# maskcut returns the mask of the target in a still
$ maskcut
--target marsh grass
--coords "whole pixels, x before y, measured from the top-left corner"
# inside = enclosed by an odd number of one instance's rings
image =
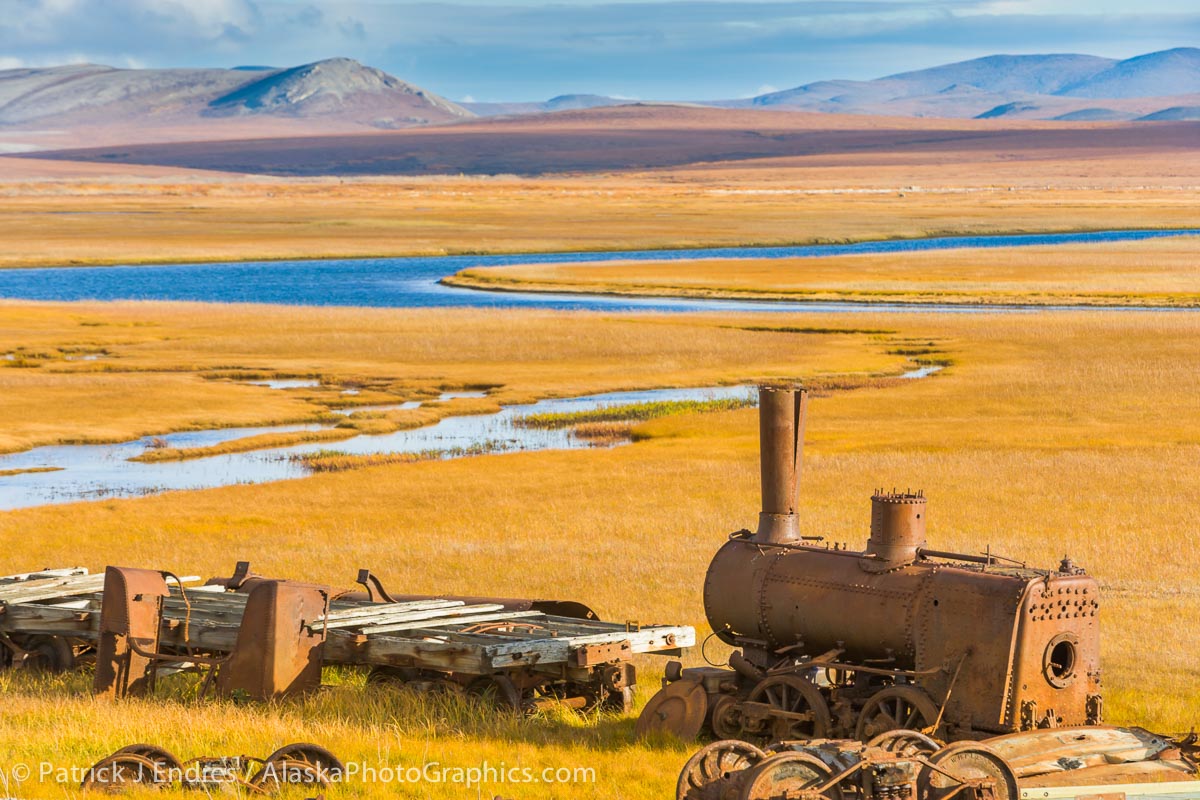
[[[1177,186],[1184,151],[1176,148],[1156,159],[1139,149],[1114,153],[1103,168],[1090,152],[1085,162],[1038,160],[1038,170],[968,151],[942,164],[921,166],[923,184],[938,183],[930,171],[946,170],[942,181],[957,190],[897,193],[846,190],[847,185],[896,187],[912,181],[911,167],[868,166],[836,168],[758,160],[753,167],[718,165],[630,176],[523,179],[464,178],[327,181],[249,181],[244,178],[202,184],[83,181],[5,183],[0,194],[0,267],[152,263],[569,251],[840,242],[953,234],[1087,230],[1128,227],[1132,207],[1142,227],[1185,227],[1195,224],[1194,197]],[[1137,177],[1093,177],[1106,167]]]
[[[0,470],[0,477],[5,477],[23,474],[29,474],[44,473],[62,471],[63,467],[45,466],[43,467],[32,467],[28,468]]]
[[[698,386],[783,376],[856,389],[821,394],[810,403],[800,508],[803,530],[858,549],[868,536],[871,491],[880,484],[925,488],[931,547],[962,552],[991,551],[1050,567],[1067,553],[1102,585],[1102,660],[1108,721],[1184,733],[1200,719],[1200,628],[1190,624],[1200,602],[1200,559],[1195,534],[1200,448],[1200,316],[1179,314],[864,315],[853,326],[894,333],[821,335],[737,330],[738,326],[839,328],[847,322],[837,315],[660,317],[611,315],[483,314],[344,315],[322,311],[87,305],[6,307],[9,338],[64,340],[78,336],[80,319],[119,322],[121,336],[186,337],[186,348],[169,338],[122,349],[122,357],[161,364],[302,363],[319,372],[371,373],[435,386],[491,381],[505,402],[669,383]],[[589,603],[605,619],[691,624],[707,635],[701,595],[707,562],[730,532],[753,524],[759,506],[757,426],[753,408],[674,414],[635,423],[636,446],[493,454],[325,472],[300,480],[28,509],[0,514],[0,573],[80,563],[96,571],[109,563],[226,576],[240,557],[264,574],[349,586],[363,566],[400,592],[572,598]],[[398,692],[368,690],[353,671],[325,673],[332,687],[310,698],[260,706],[194,701],[187,681],[163,687],[161,697],[112,704],[89,697],[87,675],[41,680],[15,673],[0,674],[0,739],[9,758],[87,764],[133,740],[157,742],[182,755],[229,752],[264,754],[291,740],[319,741],[348,761],[462,764],[585,765],[596,769],[596,784],[491,786],[473,794],[451,785],[403,787],[430,800],[499,795],[530,800],[570,797],[640,800],[669,796],[691,746],[667,741],[632,742],[633,717],[549,715],[525,721]],[[120,403],[136,403],[152,424],[171,427],[174,409],[139,400],[140,379],[96,393],[89,373],[19,384],[23,405],[0,403],[5,428],[30,436],[29,416],[58,436],[72,435]],[[954,365],[933,379],[894,379],[909,362],[888,349],[928,347],[931,341]],[[279,394],[227,385],[228,413],[263,413]],[[639,658],[639,706],[656,690],[663,661]],[[346,797],[394,797],[397,787],[356,783],[337,792]],[[21,786],[21,797],[60,797],[68,792],[55,784]],[[171,372],[180,393],[211,382]],[[47,412],[73,396],[72,414]],[[45,374],[13,369],[0,379]],[[695,649],[686,665],[704,663]]]
[[[49,350],[67,343],[109,350],[112,362],[54,362],[54,369],[0,370],[0,453],[49,444],[120,442],[176,431],[324,422],[376,433],[431,424],[448,415],[494,413],[503,405],[608,391],[743,383],[757,378],[806,377],[835,373],[882,374],[895,371],[904,362],[864,335],[810,336],[801,347],[786,333],[753,333],[723,326],[729,318],[623,316],[535,312],[512,316],[491,310],[412,310],[400,315],[389,309],[336,309],[121,303],[38,304],[0,301],[0,353],[23,347]],[[330,409],[435,399],[442,391],[487,386],[488,397],[424,403],[419,409],[387,412],[386,418],[333,417]],[[231,381],[249,374],[321,376],[322,388],[283,391]],[[347,381],[369,388],[371,393],[350,398],[338,390]],[[796,374],[794,352],[804,351],[804,372]],[[87,410],[87,425],[80,425],[81,408]]]
[[[265,449],[284,447],[306,443],[343,440],[359,435],[359,431],[352,428],[331,428],[323,430],[269,433],[257,435],[206,446],[187,448],[157,447],[152,444],[143,454],[130,458],[130,461],[145,463],[186,460]]]
[[[544,292],[575,292],[625,295],[803,301],[898,302],[913,304],[1140,306],[1189,307],[1200,305],[1200,283],[1193,265],[1200,254],[1200,236],[1134,242],[899,253],[807,258],[762,259],[750,258],[683,261],[535,264],[467,268],[446,279],[447,284],[466,287]]]
[[[334,450],[324,450],[309,454],[296,454],[288,457],[293,461],[302,465],[313,473],[337,472],[396,464],[410,464],[425,461],[467,457],[507,451],[512,448],[505,442],[497,440],[484,440],[465,447],[435,448],[412,452],[357,454]]]
[[[583,411],[530,414],[516,417],[513,422],[516,427],[554,429],[573,427],[588,423],[640,422],[676,414],[689,413],[707,413],[733,410],[756,405],[756,400],[748,396],[744,398],[728,398],[700,400],[657,401],[607,406]]]
[[[634,440],[634,423],[629,421],[605,421],[580,423],[573,426],[573,432],[576,437],[587,440],[593,444],[599,446],[616,444],[621,442]]]

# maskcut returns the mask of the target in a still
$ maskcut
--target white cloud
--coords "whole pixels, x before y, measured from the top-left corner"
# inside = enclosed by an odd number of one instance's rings
[[[0,69],[14,69],[23,67],[25,64],[24,60],[19,58],[6,56],[0,56]]]
[[[1136,15],[1126,9],[1125,0],[885,0],[0,0],[0,66],[40,66],[85,61],[122,66],[178,67],[253,64],[292,66],[334,56],[352,57],[446,96],[524,100],[574,93],[602,93],[611,85],[654,100],[730,98],[767,79],[754,95],[828,78],[862,79],[1000,52],[1083,52],[1120,57],[1192,43],[1200,36],[1200,13],[1182,0],[1141,0]]]

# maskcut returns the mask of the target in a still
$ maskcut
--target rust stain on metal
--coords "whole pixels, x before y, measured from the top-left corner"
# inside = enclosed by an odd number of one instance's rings
[[[153,687],[156,666],[153,658],[144,654],[157,652],[162,618],[163,599],[170,595],[165,576],[157,571],[143,569],[108,567],[105,572],[103,601],[100,616],[94,688],[95,693],[115,697],[147,694]]]
[[[255,700],[269,700],[318,689],[321,681],[322,649],[325,639],[324,631],[313,631],[312,625],[327,614],[330,592],[326,587],[289,581],[264,580],[250,590],[236,643],[228,663],[220,667],[217,679],[218,692],[225,697],[241,694]]]

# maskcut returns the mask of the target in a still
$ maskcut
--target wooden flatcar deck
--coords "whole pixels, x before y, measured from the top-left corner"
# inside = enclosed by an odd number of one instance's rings
[[[392,603],[332,600],[327,615],[308,625],[311,632],[324,634],[323,664],[394,666],[483,675],[523,668],[585,668],[598,663],[624,661],[643,653],[673,654],[695,643],[695,630],[688,626],[641,626],[555,616],[533,611],[512,611],[495,604],[469,604],[456,600],[428,600]],[[58,569],[0,578],[0,634],[56,636],[92,642],[98,638],[104,576],[79,569]],[[161,645],[182,650],[191,649],[224,654],[233,650],[248,596],[216,586],[186,586],[198,578],[184,578],[171,586],[171,596],[164,600]]]

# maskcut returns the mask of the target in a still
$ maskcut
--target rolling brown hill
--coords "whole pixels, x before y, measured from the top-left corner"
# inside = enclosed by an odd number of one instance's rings
[[[450,122],[475,115],[444,98],[381,71],[347,58],[334,58],[290,68],[188,69],[120,69],[94,64],[0,70],[0,154],[104,144],[315,135],[398,128]]]
[[[871,164],[939,164],[986,160],[1038,164],[1064,159],[1086,159],[1114,153],[1193,155],[1200,133],[1197,123],[1021,122],[1002,120],[937,120],[639,105],[523,117],[471,121],[450,125],[378,133],[132,145],[31,153],[23,157],[111,164],[136,164],[286,176],[337,176],[470,174],[474,175],[621,172],[726,164],[784,163],[799,159],[829,167]]]

